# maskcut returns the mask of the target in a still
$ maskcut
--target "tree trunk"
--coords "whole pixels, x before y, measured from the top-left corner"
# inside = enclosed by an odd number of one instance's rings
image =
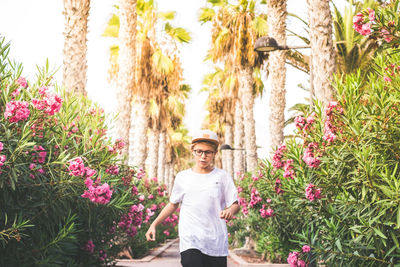
[[[242,98],[242,102],[244,133],[245,137],[244,140],[247,171],[252,172],[256,170],[258,162],[257,159],[257,150],[255,130],[254,109],[253,79],[252,72],[252,68],[248,67],[240,70],[239,73],[240,95]]]
[[[159,141],[159,137],[160,131],[156,130],[150,130],[150,132],[148,142],[148,167],[147,169],[148,173],[148,177],[151,178],[157,177],[158,161]]]
[[[308,6],[311,51],[311,55],[312,87],[313,90],[317,99],[325,104],[332,100],[333,96],[333,88],[331,84],[332,78],[336,68],[335,57],[332,35],[332,20],[329,3],[329,0],[307,0]]]
[[[118,62],[119,68],[117,86],[117,109],[118,115],[116,123],[116,129],[118,138],[121,138],[126,144],[122,152],[122,155],[127,155],[129,150],[129,132],[131,119],[132,99],[132,93],[135,87],[135,81],[136,35],[136,23],[137,19],[136,12],[136,0],[119,0],[119,17],[120,21],[119,40],[119,51]]]
[[[147,151],[147,134],[149,119],[148,111],[149,107],[149,102],[147,98],[143,97],[136,97],[133,107],[135,112],[134,119],[130,122],[135,124],[133,125],[134,131],[134,137],[133,139],[134,143],[129,148],[129,163],[140,168],[145,168],[145,163]]]
[[[225,165],[224,167],[228,174],[234,177],[233,168],[233,151],[231,150],[225,150],[223,151],[224,155]],[[233,128],[231,124],[227,123],[225,125],[225,144],[227,144],[231,146],[232,148],[233,144]]]
[[[286,103],[285,95],[286,97],[285,82],[286,78],[285,57],[285,51],[279,50],[269,54],[269,77],[271,81],[270,99],[269,104],[270,108],[269,117],[270,149],[275,150],[278,145],[283,142],[284,136],[284,125],[285,119],[284,115]],[[287,5],[286,0],[269,0],[267,3],[267,8],[269,35],[276,39],[277,43],[282,46],[286,46],[286,29]]]
[[[243,143],[244,136],[243,119],[242,105],[240,100],[239,98],[236,102],[235,107],[234,130],[234,148],[239,149],[234,151],[234,178],[237,179],[240,175],[244,173],[245,169],[244,164],[245,162],[243,156]]]
[[[158,161],[158,165],[157,176],[160,182],[165,183],[165,171],[166,151],[166,133],[165,131],[161,131],[159,135],[159,142]]]
[[[169,174],[168,181],[167,185],[169,194],[171,193],[174,182],[175,174],[174,169],[174,165],[173,161],[170,165],[169,163]]]
[[[64,40],[63,57],[63,83],[67,91],[68,92],[86,95],[86,91],[85,89],[87,78],[87,61],[86,57],[87,51],[87,43],[88,19],[90,7],[90,0],[64,0],[64,9],[63,14],[65,18]]]

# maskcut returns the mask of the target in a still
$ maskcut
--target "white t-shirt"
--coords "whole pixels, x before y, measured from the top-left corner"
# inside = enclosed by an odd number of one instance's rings
[[[179,172],[176,176],[172,192],[170,198],[170,202],[175,203],[181,203],[179,223],[180,251],[182,252],[188,249],[198,249],[203,253],[210,256],[228,256],[228,239],[226,223],[224,219],[220,219],[219,212],[230,206],[237,200],[237,190],[231,177],[224,171],[215,167],[210,173],[204,174],[199,174],[190,169]]]

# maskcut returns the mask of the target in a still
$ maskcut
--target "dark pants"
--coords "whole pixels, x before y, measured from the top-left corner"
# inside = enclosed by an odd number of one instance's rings
[[[181,263],[183,267],[227,267],[227,257],[225,256],[220,257],[210,256],[202,253],[200,250],[196,249],[189,249],[180,253],[181,255]]]

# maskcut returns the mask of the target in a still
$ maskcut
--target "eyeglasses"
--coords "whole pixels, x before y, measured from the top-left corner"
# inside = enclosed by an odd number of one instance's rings
[[[199,157],[201,157],[203,154],[203,152],[205,156],[208,157],[215,153],[214,151],[206,150],[207,151],[197,150],[193,150],[194,154],[195,155]]]

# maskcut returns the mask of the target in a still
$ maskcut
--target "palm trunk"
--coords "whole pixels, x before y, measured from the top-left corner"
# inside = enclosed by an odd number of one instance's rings
[[[117,107],[118,117],[116,123],[117,136],[123,140],[126,144],[122,153],[123,155],[127,155],[129,150],[129,138],[130,120],[132,105],[132,92],[135,86],[135,61],[136,53],[135,49],[136,43],[135,44],[136,36],[136,0],[121,0],[119,4],[119,9],[120,13],[119,16],[120,20],[119,41],[120,41],[118,62],[119,68],[117,86]]]
[[[137,97],[134,103],[133,108],[135,112],[135,120],[131,120],[134,124],[133,129],[134,127],[134,137],[133,142],[134,140],[133,146],[129,146],[129,163],[135,166],[144,168],[145,164],[146,157],[147,151],[147,134],[149,118],[148,113],[149,106],[149,102],[147,98],[143,97]]]
[[[237,150],[234,151],[234,178],[237,179],[245,170],[244,165],[243,150],[239,150],[243,148],[244,131],[243,124],[243,118],[242,105],[240,99],[236,100],[235,109],[234,130],[234,145]]]
[[[224,150],[225,165],[224,167],[227,172],[227,173],[233,177],[233,151],[229,150]],[[228,123],[226,123],[225,126],[225,143],[231,146],[232,148],[233,144],[233,129],[232,124]]]
[[[67,91],[71,93],[76,93],[86,95],[86,91],[85,89],[87,78],[87,61],[86,57],[87,51],[87,43],[88,19],[90,7],[90,0],[64,0],[64,9],[63,13],[65,18],[64,41],[63,58],[63,83]]]
[[[172,164],[169,164],[169,173],[167,186],[169,191],[170,194],[174,183],[175,174],[174,171],[174,163],[170,163]]]
[[[269,106],[270,106],[269,118],[270,146],[272,152],[279,144],[283,142],[284,136],[284,120],[285,122],[284,114],[286,103],[285,95],[286,97],[285,83],[286,77],[285,58],[285,51],[277,51],[270,53],[269,60],[269,77],[271,80],[271,85]],[[287,5],[286,0],[272,0],[267,1],[268,19],[268,24],[270,31],[269,33],[271,37],[275,38],[278,44],[282,46],[286,46],[286,23],[287,11],[286,7]]]
[[[333,96],[333,89],[331,83],[336,66],[334,49],[332,37],[332,20],[329,3],[329,0],[307,0],[308,7],[310,34],[311,54],[312,88],[317,99],[325,104],[332,100]]]
[[[239,73],[240,81],[239,81],[242,100],[243,106],[242,105],[243,115],[243,121],[245,137],[244,140],[246,155],[246,159],[247,171],[252,172],[256,170],[258,162],[257,161],[257,150],[255,130],[255,124],[253,108],[254,109],[253,79],[252,72],[252,68],[248,67],[240,70]]]
[[[165,182],[165,170],[166,150],[166,133],[165,131],[161,131],[159,135],[159,142],[158,161],[158,165],[157,176],[160,182],[166,183]]]
[[[150,130],[149,138],[148,143],[148,169],[147,167],[148,173],[148,177],[150,178],[157,177],[158,160],[159,142],[159,135],[160,131],[158,130]]]

